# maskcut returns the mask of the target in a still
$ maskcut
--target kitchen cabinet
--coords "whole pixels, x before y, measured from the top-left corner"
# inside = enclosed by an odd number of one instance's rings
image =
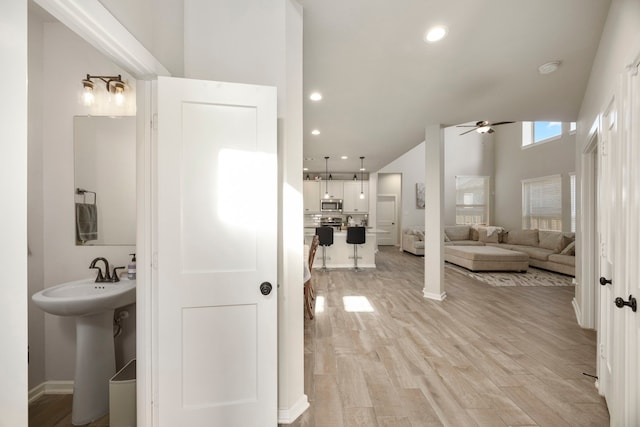
[[[328,199],[343,199],[344,195],[344,191],[343,187],[344,181],[342,180],[326,180],[320,182],[320,197],[324,198],[326,192],[328,191],[329,195]]]
[[[368,181],[363,181],[361,186],[361,181],[345,181],[343,188],[344,192],[343,203],[343,212],[348,213],[368,213],[369,209],[369,202]],[[362,187],[365,197],[364,199],[360,199],[361,189]]]
[[[303,196],[304,212],[309,213],[320,212],[320,200],[321,196],[320,187],[321,181],[306,181],[306,179],[303,183]]]

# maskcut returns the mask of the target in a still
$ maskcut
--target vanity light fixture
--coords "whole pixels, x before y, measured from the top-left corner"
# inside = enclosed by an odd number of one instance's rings
[[[94,95],[93,91],[96,84],[91,79],[98,79],[105,83],[105,88],[107,92],[114,95],[116,105],[121,106],[124,102],[124,96],[125,84],[122,79],[121,75],[113,76],[92,76],[87,74],[85,79],[82,80],[83,90],[83,102],[85,106],[89,106],[93,104],[94,100]]]
[[[324,198],[327,199],[329,198],[328,187],[328,161],[329,157],[327,156],[323,157],[325,158],[325,191]]]
[[[361,192],[359,198],[364,200],[365,196],[363,189],[363,174],[365,169],[363,165],[364,158],[366,157],[362,156],[360,158],[361,162],[361,166],[360,170],[361,174]]]

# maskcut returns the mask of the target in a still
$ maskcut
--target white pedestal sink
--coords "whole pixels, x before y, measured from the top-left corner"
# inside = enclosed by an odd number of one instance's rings
[[[107,414],[109,410],[109,380],[115,373],[115,356],[113,334],[113,318],[115,309],[135,302],[136,280],[125,280],[113,283],[98,283],[92,278],[67,283],[45,289],[32,296],[34,303],[47,313],[62,316],[76,316],[76,360],[72,417],[72,424],[77,425],[86,424]]]

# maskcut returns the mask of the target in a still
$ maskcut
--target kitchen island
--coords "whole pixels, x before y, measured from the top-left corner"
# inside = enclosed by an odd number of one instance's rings
[[[346,243],[346,239],[347,231],[346,230],[334,230],[334,241],[333,245],[326,247],[326,268],[354,268],[354,245]],[[377,234],[388,232],[368,227],[366,231],[366,241],[363,245],[358,245],[358,268],[376,268],[375,259],[375,255],[377,251]],[[314,260],[313,269],[322,268],[322,254],[323,248],[319,246]],[[304,232],[305,244],[310,245],[312,239],[315,234],[315,228],[305,228]]]

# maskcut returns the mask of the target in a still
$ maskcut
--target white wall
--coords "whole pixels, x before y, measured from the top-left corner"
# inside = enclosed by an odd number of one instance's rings
[[[444,156],[445,160],[444,175],[444,190],[445,194],[444,219],[444,224],[455,224],[455,175],[482,175],[492,176],[494,164],[493,151],[493,140],[491,135],[482,136],[474,132],[460,136],[460,129],[455,127],[444,128]],[[402,205],[401,227],[405,228],[417,225],[424,225],[424,209],[416,208],[416,183],[423,183],[425,174],[424,158],[425,142],[418,145],[378,171],[378,173],[402,173]]]
[[[77,279],[95,276],[88,268],[92,258],[104,256],[114,265],[127,265],[129,259],[128,254],[135,251],[135,246],[103,246],[83,247],[75,245],[74,216],[73,119],[73,115],[100,114],[114,115],[131,114],[135,106],[135,81],[63,25],[56,23],[45,23],[42,30],[43,44],[43,57],[42,62],[43,78],[40,87],[42,91],[42,137],[30,139],[34,152],[42,151],[42,164],[36,156],[31,159],[36,163],[29,166],[31,176],[42,175],[43,236],[29,230],[30,239],[43,241],[43,286],[47,287]],[[45,354],[31,354],[32,363],[45,363],[45,380],[72,380],[74,376],[75,356],[75,327],[73,319],[44,314]],[[87,73],[95,75],[121,75],[133,91],[128,93],[129,100],[122,110],[107,106],[97,97],[95,107],[84,107],[80,101],[82,89],[80,82]],[[131,307],[130,316],[125,323],[125,335],[121,339],[128,342],[127,336],[135,332],[134,323],[135,313]],[[37,128],[37,117],[29,117],[31,126]],[[134,347],[126,351],[133,357]],[[96,84],[96,91],[101,90],[100,84]]]
[[[0,411],[2,425],[22,427],[27,425],[27,275],[27,118],[27,2],[22,0],[3,0],[0,4],[0,52],[3,61],[2,74],[5,83],[0,104],[0,126],[2,133],[0,144],[0,197],[3,201],[3,207],[0,211],[0,234],[2,241],[0,248],[0,270],[2,277],[0,288],[0,322],[3,326],[3,331],[0,335],[2,342],[2,368],[0,372]]]
[[[445,142],[444,147],[445,151],[444,156],[445,161],[444,172],[444,224],[449,225],[456,224],[456,176],[489,176],[493,189],[494,173],[494,134],[486,134],[482,135],[474,131],[464,135],[459,134],[469,129],[453,127],[444,128]],[[489,197],[490,222],[493,222],[493,198]]]
[[[568,129],[569,123],[563,123],[563,134],[560,139],[522,149],[522,123],[501,125],[494,135],[495,151],[495,166],[493,223],[511,229],[522,229],[522,180],[560,174],[562,178],[563,222],[563,231],[570,231],[570,188],[569,173],[575,172],[575,134],[569,136]]]
[[[416,207],[416,183],[424,183],[425,171],[424,159],[425,157],[425,143],[423,142],[379,170],[377,174],[396,173],[401,174],[402,177],[401,216],[399,217],[401,229],[417,225],[424,225],[425,211]]]
[[[176,77],[184,77],[184,62],[183,58],[184,40],[184,0],[138,0],[134,1],[112,0],[100,0],[101,3],[146,49]]]

